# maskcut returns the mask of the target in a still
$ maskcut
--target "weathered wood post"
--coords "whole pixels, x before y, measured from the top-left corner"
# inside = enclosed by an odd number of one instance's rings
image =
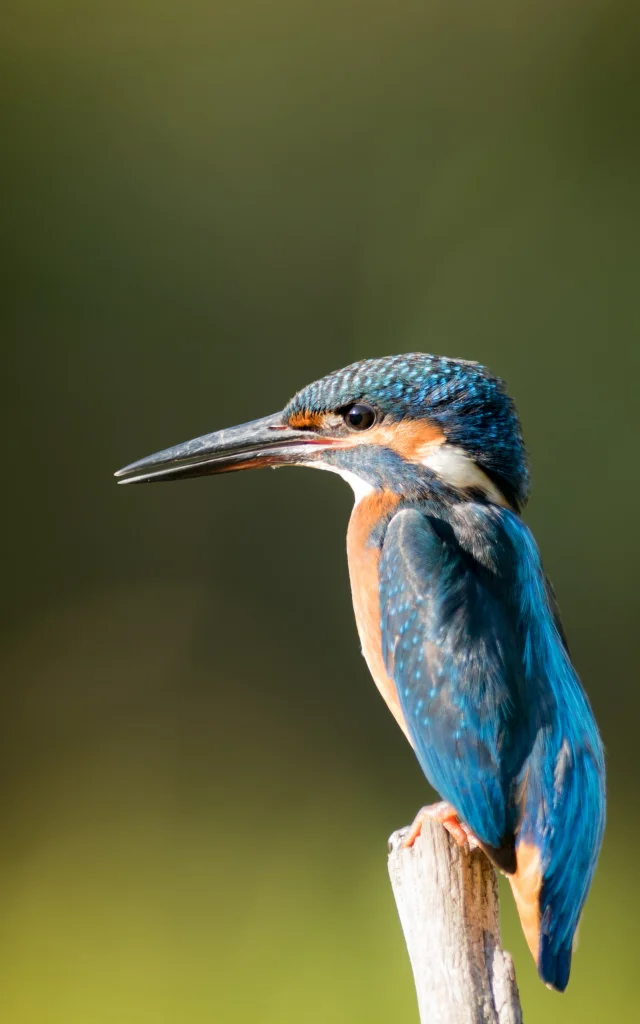
[[[521,1024],[522,1017],[512,958],[501,948],[497,878],[492,866],[482,851],[461,849],[439,823],[427,821],[413,847],[405,849],[402,844],[407,828],[396,832],[389,839],[389,874],[414,975],[421,1024]]]

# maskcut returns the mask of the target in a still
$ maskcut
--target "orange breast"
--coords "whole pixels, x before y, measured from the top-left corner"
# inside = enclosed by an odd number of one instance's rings
[[[379,545],[370,543],[371,533],[376,524],[397,505],[399,498],[390,492],[376,491],[362,499],[355,505],[350,521],[347,537],[347,551],[353,603],[356,621],[364,657],[376,685],[406,737],[411,742],[406,723],[398,698],[394,680],[387,674],[382,655],[378,571],[381,551]]]

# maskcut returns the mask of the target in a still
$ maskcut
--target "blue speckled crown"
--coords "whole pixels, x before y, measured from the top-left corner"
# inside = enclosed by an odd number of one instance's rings
[[[303,388],[288,404],[285,411],[287,415],[302,411],[321,412],[339,409],[361,399],[367,401],[389,419],[426,418],[440,425],[448,443],[461,447],[490,475],[508,499],[517,507],[523,506],[528,497],[529,479],[526,454],[519,419],[513,402],[506,392],[504,382],[478,363],[421,353],[362,360],[335,372]]]

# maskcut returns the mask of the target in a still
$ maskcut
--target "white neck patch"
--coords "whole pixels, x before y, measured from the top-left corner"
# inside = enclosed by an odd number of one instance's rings
[[[432,450],[422,462],[424,466],[436,475],[446,484],[458,490],[474,489],[482,492],[488,500],[504,507],[509,507],[508,503],[497,487],[486,474],[463,449],[444,444]]]
[[[352,488],[354,493],[356,505],[364,498],[373,492],[375,488],[369,483],[350,471],[319,460],[314,460],[304,464],[310,468],[315,468],[336,473],[344,479]]]
[[[485,473],[463,449],[443,444],[429,450],[429,454],[422,460],[422,464],[446,484],[458,490],[478,490],[490,501],[503,507],[510,508],[509,504],[498,488]],[[353,472],[320,460],[316,459],[303,464],[308,467],[334,472],[343,478],[353,489],[356,505],[375,490],[373,486]]]

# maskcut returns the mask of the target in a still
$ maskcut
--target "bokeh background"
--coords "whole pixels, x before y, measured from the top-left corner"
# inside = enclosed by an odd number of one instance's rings
[[[336,477],[300,472],[250,474],[150,488],[116,488],[111,473],[126,462],[186,438],[276,410],[303,384],[357,358],[415,349],[479,359],[506,378],[519,405],[532,458],[534,493],[527,513],[556,586],[575,658],[604,732],[610,771],[610,823],[567,995],[550,994],[538,981],[507,896],[503,901],[504,943],[513,951],[527,1022],[637,1020],[638,898],[638,511],[640,20],[634,0],[467,4],[408,0],[181,0],[6,0],[0,39],[3,127],[2,478],[0,1019],[7,1024],[269,1024],[417,1020],[411,977],[386,875],[386,840],[430,795],[408,747],[368,678],[353,625],[343,544],[352,495]]]

